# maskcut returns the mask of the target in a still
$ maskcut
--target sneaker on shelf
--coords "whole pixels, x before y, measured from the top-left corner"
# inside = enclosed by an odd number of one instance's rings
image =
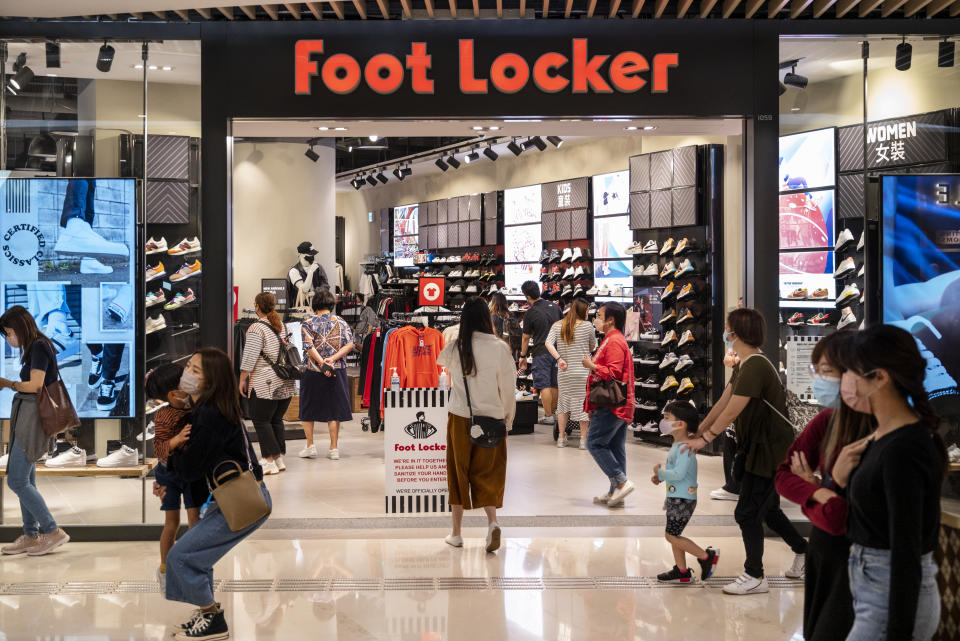
[[[679,387],[679,383],[676,378],[672,375],[668,375],[663,383],[660,388],[660,392],[665,392],[673,388]]]
[[[46,467],[56,468],[73,467],[82,467],[86,466],[86,451],[75,446],[44,462]]]
[[[454,284],[449,288],[449,293],[463,293],[463,288],[462,283],[458,282]]]
[[[463,276],[463,270],[458,268],[459,269],[452,270],[448,276],[450,277],[448,278],[462,278]]]
[[[26,552],[28,556],[40,556],[45,555],[64,545],[70,541],[69,535],[59,527],[56,531],[44,534],[43,532],[38,536],[35,545],[29,548]]]
[[[679,325],[688,322],[694,321],[697,317],[692,313],[691,308],[687,307],[678,319],[676,324]]]
[[[177,272],[170,276],[170,280],[175,282],[184,280],[202,273],[202,266],[199,260],[196,260],[192,265],[184,264]]]
[[[679,359],[674,369],[675,373],[679,373],[684,370],[694,366],[695,364],[692,358],[689,355],[685,354],[679,357]]]
[[[662,325],[673,322],[677,321],[677,314],[675,309],[671,309],[669,312],[660,319],[660,324]]]
[[[643,245],[641,241],[637,241],[626,248],[625,253],[629,255],[636,255],[642,253]]]
[[[582,250],[580,247],[574,247],[572,251],[572,257],[571,262],[577,262],[583,260],[584,258]]]
[[[836,306],[839,307],[855,299],[861,295],[861,293],[856,283],[849,283],[842,291],[836,300]]]
[[[583,285],[577,285],[574,289],[572,295],[574,298],[579,297],[584,295],[584,290],[582,286]]]
[[[301,458],[308,458],[313,459],[317,458],[318,454],[317,450],[316,445],[305,446],[299,453],[298,456]]]
[[[863,250],[864,249],[865,241],[865,231],[861,233],[856,249],[859,252]]]
[[[659,369],[665,369],[678,363],[679,359],[674,352],[668,352],[663,358],[659,365]]]
[[[520,308],[518,304],[515,302],[509,306],[508,311],[513,312],[518,312]]]
[[[97,408],[102,411],[106,411],[114,409],[118,401],[121,392],[125,384],[125,379],[111,379],[103,378],[98,389]]]
[[[807,299],[808,295],[808,291],[807,288],[801,287],[796,289],[786,296],[786,300],[800,300]]]
[[[561,293],[561,297],[571,297],[573,294],[573,286],[571,285],[565,285]]]
[[[155,436],[155,424],[152,420],[146,427],[145,431],[146,435],[146,441],[153,440]],[[138,433],[136,439],[139,442],[143,442],[144,438],[144,434],[142,431],[139,435]]]
[[[809,300],[826,300],[829,296],[829,291],[825,288],[818,288],[813,291],[807,298]]]
[[[608,285],[604,285],[598,290],[597,295],[600,296],[610,296],[612,292]]]
[[[160,330],[166,328],[166,321],[164,316],[161,314],[156,318],[152,318],[148,316],[145,323],[145,333],[150,334]]]
[[[150,255],[160,253],[165,253],[168,249],[167,240],[162,236],[158,241],[151,237],[147,242],[145,247],[147,255]]]
[[[691,296],[695,293],[694,289],[693,284],[688,282],[688,283],[684,285],[677,296],[677,300],[682,300]]]
[[[671,260],[666,263],[660,271],[659,276],[662,279],[664,279],[671,275],[675,273],[677,269],[673,261]]]
[[[470,283],[466,288],[465,293],[472,294],[477,294],[478,292],[478,288],[476,284],[474,283]]]
[[[658,330],[654,329],[645,332],[640,335],[640,340],[649,341],[658,341],[662,339]]]
[[[854,237],[852,233],[849,229],[845,228],[840,232],[835,242],[835,252],[838,252],[844,248],[848,244],[854,241]]]
[[[805,554],[796,554],[790,568],[784,571],[784,576],[793,579],[799,579],[804,577],[805,571]]]
[[[659,355],[655,353],[650,353],[643,356],[634,358],[634,362],[641,365],[649,366],[658,365],[660,361]]]
[[[114,272],[113,267],[105,265],[95,258],[85,256],[81,258],[80,265],[80,274],[110,274]]]
[[[543,263],[547,262],[550,258],[550,254],[549,250],[545,249],[541,252],[538,262]]]
[[[338,449],[330,449],[327,453],[327,458],[331,460],[340,460],[340,454]]]
[[[680,382],[680,384],[677,390],[677,394],[684,394],[692,391],[695,387],[693,383],[689,377],[684,377]]]
[[[650,240],[645,243],[641,252],[643,254],[659,254],[658,244],[656,240]]]
[[[280,473],[280,469],[274,461],[270,461],[262,458],[259,462],[261,466],[263,475],[276,475]]]
[[[807,325],[812,326],[830,326],[829,315],[821,313],[819,313],[807,321]]]
[[[595,315],[597,314],[598,310],[598,308],[596,304],[591,302],[587,309],[588,316]],[[588,290],[587,295],[590,295],[590,292]]]
[[[803,313],[797,312],[790,316],[787,321],[787,325],[792,326],[800,326],[805,325],[805,317]]]
[[[659,253],[662,257],[663,256],[673,251],[675,241],[671,236],[661,247]]]
[[[139,455],[136,450],[126,445],[122,445],[121,448],[113,452],[102,458],[98,459],[96,465],[101,468],[136,467],[139,463]]]
[[[689,567],[686,571],[682,571],[675,565],[670,571],[658,574],[657,577],[658,582],[663,583],[678,583],[687,584],[692,582],[692,571]]]
[[[707,555],[705,559],[697,559],[701,569],[701,581],[706,581],[712,576],[719,560],[719,551],[709,547],[706,550]]]
[[[561,257],[559,261],[561,263],[568,263],[572,262],[572,255],[573,257],[572,249],[568,247],[564,249]]]
[[[86,256],[120,256],[129,257],[130,250],[125,243],[109,241],[92,228],[91,224],[80,218],[70,218],[67,222],[66,227],[57,227],[57,238],[53,252],[71,254],[78,254]]]
[[[637,405],[638,409],[646,411],[658,411],[658,406],[653,402],[648,400],[644,401]]]
[[[691,330],[685,330],[682,335],[677,346],[683,346],[688,343],[692,343],[695,342],[695,338]]]
[[[665,346],[673,342],[677,342],[678,339],[675,330],[668,330],[665,334],[661,342],[661,346]]]
[[[844,308],[844,309],[837,326],[837,330],[841,330],[851,325],[855,325],[859,323],[858,320],[850,307]]]
[[[561,280],[573,280],[575,277],[576,271],[574,267],[570,267],[565,270]]]
[[[574,275],[573,279],[578,280],[585,277],[587,274],[582,266],[577,266]]]
[[[156,292],[148,292],[146,296],[145,302],[145,306],[149,307],[165,302],[165,294],[162,289],[161,289]]]
[[[645,388],[657,389],[660,385],[656,376],[652,375],[637,384],[642,387]]]
[[[851,273],[856,271],[857,267],[853,257],[848,257],[839,263],[834,275],[835,279],[839,279]]]
[[[182,255],[201,251],[201,244],[198,238],[196,236],[192,239],[185,238],[176,245],[168,250],[168,254],[173,255]]]
[[[677,245],[673,252],[674,255],[676,256],[680,255],[692,247],[695,243],[694,239],[683,238]]]
[[[728,491],[722,488],[718,488],[712,491],[711,491],[709,495],[711,499],[716,500],[720,500],[733,501],[735,502],[739,500],[739,495]]]
[[[653,262],[643,269],[641,275],[645,277],[659,277],[659,268],[656,262]]]
[[[659,424],[654,421],[648,421],[639,427],[640,431],[651,433],[659,433]]]
[[[695,269],[689,259],[684,258],[680,263],[673,275],[674,279],[680,278],[695,271]]]
[[[182,292],[178,292],[171,301],[164,306],[164,310],[173,310],[181,307],[195,301],[196,299],[193,290],[188,288],[186,294]]]
[[[561,256],[561,252],[556,249],[552,249],[550,253],[548,261],[550,263],[558,263]]]
[[[864,277],[865,273],[865,263],[864,263],[860,265],[857,275],[858,279]]]
[[[670,282],[664,290],[661,296],[661,301],[665,301],[668,298],[676,294],[674,282]]]
[[[161,260],[156,266],[148,267],[145,274],[145,281],[148,282],[162,277],[166,275],[165,269]]]
[[[758,579],[744,572],[734,581],[724,587],[723,592],[727,594],[736,595],[760,594],[769,592],[769,587],[765,577]]]

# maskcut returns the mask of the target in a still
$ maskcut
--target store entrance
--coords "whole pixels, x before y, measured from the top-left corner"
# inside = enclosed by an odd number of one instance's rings
[[[274,516],[311,519],[445,517],[448,381],[435,353],[456,336],[461,307],[474,295],[493,305],[496,331],[520,366],[513,393],[517,409],[507,444],[508,460],[502,514],[513,525],[652,525],[662,519],[663,489],[649,482],[653,465],[663,462],[671,440],[657,428],[668,401],[690,402],[703,417],[723,386],[722,313],[741,296],[743,205],[742,122],[738,119],[507,119],[470,121],[380,121],[234,120],[232,158],[233,284],[238,293],[234,360],[243,359],[246,332],[259,322],[253,298],[262,291],[274,292],[292,340],[315,344],[321,322],[307,304],[324,283],[336,294],[336,310],[344,332],[322,325],[332,354],[347,339],[357,346],[341,360],[351,418],[338,425],[335,455],[326,421],[338,405],[335,388],[302,383],[285,412],[285,470],[270,478],[277,499]],[[582,300],[587,325],[607,301],[626,307],[626,334],[633,352],[637,409],[626,433],[627,474],[638,487],[622,506],[612,508],[593,502],[607,490],[608,480],[580,439],[588,431],[580,379],[570,376],[582,363],[569,363],[553,395],[534,371],[544,347],[522,345],[529,300],[521,291],[528,280],[564,315]],[[700,491],[706,494],[724,484],[721,457],[701,456]],[[702,501],[701,518],[732,522],[733,502]],[[309,448],[300,418],[315,418],[313,448]],[[558,418],[566,427],[566,447],[558,447]],[[256,430],[249,420],[250,433],[271,440],[262,421]]]

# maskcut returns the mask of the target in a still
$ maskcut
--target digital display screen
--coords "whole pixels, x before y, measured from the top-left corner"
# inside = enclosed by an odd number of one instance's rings
[[[881,177],[882,217],[882,280],[883,322],[899,326],[913,334],[927,363],[925,387],[935,402],[942,399],[958,400],[957,382],[960,378],[960,175],[901,175]]]
[[[818,191],[779,195],[779,239],[781,251],[797,249],[815,249],[832,247],[834,242],[835,215],[834,210],[835,199],[833,190]]]
[[[836,178],[835,147],[835,128],[830,128],[779,137],[779,171],[780,183],[779,188],[780,192],[821,188],[834,186]]]
[[[138,382],[133,365],[136,334],[135,270],[136,232],[136,184],[134,179],[56,179],[52,178],[0,179],[0,225],[3,235],[3,250],[0,259],[0,289],[4,311],[18,304],[25,307],[54,346],[61,376],[80,418],[134,417],[134,404]],[[0,377],[21,381],[20,351],[4,343]],[[0,390],[0,417],[10,417],[12,389]]]
[[[508,289],[515,289],[519,291],[524,282],[531,280],[539,283],[540,273],[540,264],[508,264],[504,266],[505,286]],[[544,286],[541,285],[541,291]]]
[[[541,185],[536,185],[504,190],[504,225],[510,225],[540,222],[541,206]]]
[[[779,294],[782,307],[801,307],[820,308],[831,305],[836,297],[836,280],[834,276],[834,255],[832,251],[809,251],[807,252],[780,252],[779,257]],[[799,289],[807,289],[807,296],[801,297],[793,294]],[[826,289],[826,294],[815,295],[816,290]]]
[[[540,224],[534,225],[524,225],[504,228],[505,263],[538,263],[542,249],[541,232]]]
[[[600,218],[594,217],[594,259],[602,259],[606,258],[632,260],[632,255],[627,254],[626,250],[632,243],[633,232],[629,227],[630,219],[629,215]]]
[[[630,174],[629,170],[599,175],[592,177],[593,201],[593,208],[594,216],[606,216],[629,212],[629,188]]]
[[[394,265],[399,266],[414,266],[414,259],[419,250],[418,222],[419,204],[412,204],[394,207]]]

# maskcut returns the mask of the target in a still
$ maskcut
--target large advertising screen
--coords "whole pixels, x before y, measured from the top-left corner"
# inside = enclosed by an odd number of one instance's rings
[[[882,177],[882,288],[883,322],[900,326],[913,334],[927,362],[925,385],[932,398],[957,400],[957,383],[960,378],[960,175],[900,175]]]
[[[61,376],[79,414],[83,418],[127,417],[135,415],[134,404],[138,382],[134,366],[136,327],[135,283],[136,187],[133,179],[0,179],[0,226],[3,240],[0,261],[0,291],[4,311],[18,304],[26,308],[55,348]],[[20,380],[20,352],[4,342],[0,373],[3,378]],[[13,392],[7,388],[0,392],[0,417],[9,418]]]
[[[415,255],[419,250],[418,222],[419,204],[413,204],[394,207],[394,265],[399,266],[413,266]]]
[[[780,252],[779,257],[779,289],[782,306],[820,308],[833,303],[836,297],[836,280],[834,276],[834,256],[832,251]]]
[[[599,175],[592,177],[593,205],[594,216],[605,216],[625,213],[629,213],[629,187],[630,175],[629,170]]]
[[[829,190],[779,195],[779,228],[780,250],[828,248],[833,246],[835,221],[834,208],[834,190]]]
[[[504,225],[511,225],[531,223],[539,223],[541,211],[541,185],[536,185],[504,190]]]
[[[627,215],[602,218],[594,218],[594,256],[595,260],[606,259],[615,259],[632,260],[633,256],[625,252],[632,243],[633,234],[629,227],[630,217]]]
[[[781,192],[831,187],[835,185],[835,128],[830,128],[779,137],[779,171],[780,183],[779,188]]]

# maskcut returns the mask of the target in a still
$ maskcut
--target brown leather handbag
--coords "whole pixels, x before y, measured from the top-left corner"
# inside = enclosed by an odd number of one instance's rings
[[[616,408],[624,406],[627,400],[627,394],[626,383],[616,380],[599,380],[595,381],[591,381],[589,397],[589,401],[590,405],[600,408]]]
[[[66,387],[58,373],[58,380],[40,389],[37,401],[38,414],[42,429],[47,438],[51,438],[57,434],[74,428],[80,425],[80,420],[69,396]]]

